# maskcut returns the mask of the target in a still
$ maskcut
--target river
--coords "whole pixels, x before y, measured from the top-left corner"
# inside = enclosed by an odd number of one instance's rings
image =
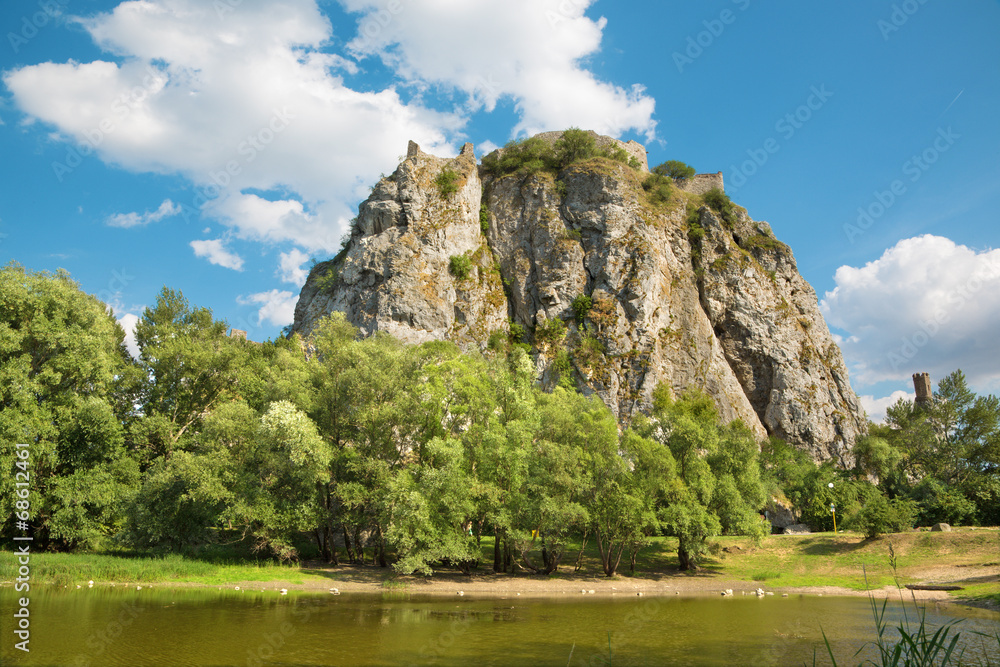
[[[608,665],[621,665],[810,665],[817,650],[820,664],[828,664],[822,631],[831,642],[840,664],[856,664],[870,652],[854,659],[856,650],[875,637],[871,606],[866,598],[800,596],[778,597],[634,597],[490,598],[413,595],[403,592],[340,595],[252,590],[180,589],[117,586],[74,589],[43,587],[29,592],[29,653],[15,649],[14,622],[20,596],[9,586],[0,589],[3,634],[0,661],[4,666],[222,666],[388,665]],[[986,644],[974,632],[998,632],[999,614],[928,605],[927,620],[935,625],[957,619],[968,658],[996,658],[997,642]],[[893,626],[903,617],[899,602],[890,605],[888,617]],[[911,621],[918,619],[911,602],[905,607]]]

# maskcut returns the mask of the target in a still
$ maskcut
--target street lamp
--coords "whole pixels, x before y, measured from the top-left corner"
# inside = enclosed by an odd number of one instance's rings
[[[835,505],[832,501],[830,507],[833,520],[833,528],[835,535],[837,531],[836,523]],[[828,486],[832,491],[834,485],[831,481]]]

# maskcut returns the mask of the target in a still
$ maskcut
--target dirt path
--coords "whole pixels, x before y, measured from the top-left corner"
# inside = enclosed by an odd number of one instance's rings
[[[462,595],[503,598],[520,596],[533,597],[584,596],[674,596],[718,596],[730,589],[735,596],[755,594],[758,588],[776,596],[797,595],[867,596],[869,592],[833,586],[787,587],[769,586],[765,583],[730,580],[713,573],[693,574],[675,572],[647,577],[596,577],[591,575],[561,574],[552,577],[483,573],[467,576],[455,573],[438,573],[431,577],[406,576],[400,577],[386,577],[384,569],[369,567],[341,566],[337,568],[305,568],[306,572],[324,577],[297,584],[284,582],[246,583],[241,585],[249,589],[326,591],[333,588],[343,593],[382,593],[388,591],[447,596]],[[1000,567],[982,568],[927,567],[920,576],[929,583],[994,580],[1000,583]],[[913,591],[903,590],[904,599],[955,601],[946,591]],[[870,591],[877,598],[900,596],[900,592],[894,585]]]

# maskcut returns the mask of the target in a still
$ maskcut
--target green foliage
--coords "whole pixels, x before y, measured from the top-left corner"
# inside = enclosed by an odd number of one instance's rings
[[[669,160],[655,167],[651,171],[653,174],[675,180],[684,180],[692,177],[696,174],[696,170],[692,167],[680,161],[674,160]]]
[[[485,202],[483,202],[480,208],[479,217],[481,233],[485,235],[489,232],[490,225],[489,220],[489,211]]]
[[[124,347],[124,332],[101,301],[82,292],[66,271],[32,273],[13,263],[0,270],[0,467],[0,526],[13,527],[15,506],[15,469],[22,473],[18,481],[30,480],[35,544],[41,548],[95,545],[114,533],[123,516],[122,501],[136,481],[135,465],[129,463],[124,425],[134,417],[134,399],[143,377]],[[24,470],[15,468],[15,444],[28,444],[29,462]]]
[[[889,499],[877,491],[868,498],[860,510],[851,515],[845,523],[864,535],[868,539],[872,539],[882,534],[900,532],[911,529],[915,520],[916,510],[916,502],[899,498]]]
[[[465,280],[470,277],[472,269],[472,260],[467,254],[450,256],[449,261],[449,273],[460,280]]]
[[[909,496],[919,502],[921,523],[939,521],[946,516],[954,523],[996,524],[1000,518],[1000,401],[996,396],[977,396],[968,387],[964,374],[959,370],[942,379],[932,401],[926,405],[916,405],[913,401],[901,400],[887,410],[886,425],[872,425],[870,432],[885,442],[882,449],[895,465],[880,470],[866,461],[861,471],[879,474],[879,485],[886,493]]]
[[[564,322],[559,318],[549,318],[535,328],[535,342],[539,347],[546,346],[556,346],[562,343],[567,333],[567,328]]]
[[[490,154],[483,159],[482,165],[486,173],[496,177],[517,173],[526,175],[545,170],[554,170],[556,166],[555,153],[552,146],[543,140],[534,137],[525,139],[508,142],[499,153]]]
[[[434,182],[442,199],[447,199],[458,192],[459,186],[460,175],[452,169],[446,168],[439,173]]]
[[[604,158],[627,164],[631,167],[638,169],[641,164],[634,158],[629,158],[627,152],[619,146],[605,148],[599,147],[594,133],[576,128],[568,128],[553,145],[541,139],[535,137],[508,142],[499,152],[485,157],[482,163],[484,171],[491,176],[498,177],[516,173],[524,176],[543,171],[555,174],[573,164],[593,158]],[[564,189],[560,194],[565,195]]]
[[[725,224],[732,226],[736,220],[736,211],[734,205],[726,194],[721,190],[717,188],[713,188],[704,194],[704,202],[711,208],[720,214]]]
[[[603,343],[590,333],[586,332],[581,335],[578,345],[573,350],[574,357],[579,365],[586,368],[593,368],[599,363],[604,354],[605,350]]]
[[[662,427],[640,424],[638,428],[669,449],[676,466],[677,476],[664,492],[665,505],[660,511],[663,528],[679,540],[678,553],[681,569],[696,570],[707,549],[707,538],[721,533],[749,535],[759,539],[766,534],[767,527],[757,513],[764,503],[765,495],[758,460],[758,446],[748,428],[737,421],[726,426],[720,425],[712,399],[699,391],[690,390],[674,401],[668,387],[660,384],[654,392],[653,415]]]
[[[581,325],[583,324],[593,305],[593,300],[591,296],[586,294],[580,294],[571,301],[571,306],[575,314],[577,323]]]
[[[577,128],[569,128],[563,132],[562,136],[555,142],[554,149],[556,163],[562,168],[579,161],[586,160],[599,154],[595,136],[591,133]]]
[[[332,294],[336,285],[337,281],[339,277],[339,273],[334,266],[329,265],[325,268],[320,270],[313,282],[316,286],[317,290],[323,293]]]
[[[510,342],[516,344],[522,342],[525,334],[524,327],[518,323],[510,321],[508,329],[508,338]]]
[[[653,172],[642,181],[642,188],[647,194],[651,203],[656,206],[666,206],[671,200],[673,189],[671,179],[661,174]]]

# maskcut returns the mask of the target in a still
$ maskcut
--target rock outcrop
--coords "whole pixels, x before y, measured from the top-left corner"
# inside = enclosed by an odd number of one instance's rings
[[[723,419],[742,419],[761,437],[772,434],[805,449],[816,459],[844,458],[865,425],[864,413],[850,385],[841,355],[819,311],[815,292],[798,273],[791,251],[774,237],[767,223],[755,222],[743,209],[707,205],[702,183],[721,183],[721,174],[698,179],[699,187],[668,186],[669,197],[643,187],[647,169],[599,157],[573,164],[556,174],[546,170],[493,176],[478,167],[469,144],[452,160],[427,155],[412,143],[407,157],[392,176],[382,179],[361,207],[348,244],[335,259],[315,266],[299,298],[293,330],[308,334],[323,315],[339,309],[366,334],[382,329],[408,342],[448,339],[466,348],[485,349],[491,337],[504,336],[518,324],[534,353],[541,383],[549,385],[569,372],[581,391],[598,394],[623,423],[650,407],[654,388],[664,382],[677,394],[694,385],[712,395]],[[621,144],[631,157],[639,154],[634,145]]]

